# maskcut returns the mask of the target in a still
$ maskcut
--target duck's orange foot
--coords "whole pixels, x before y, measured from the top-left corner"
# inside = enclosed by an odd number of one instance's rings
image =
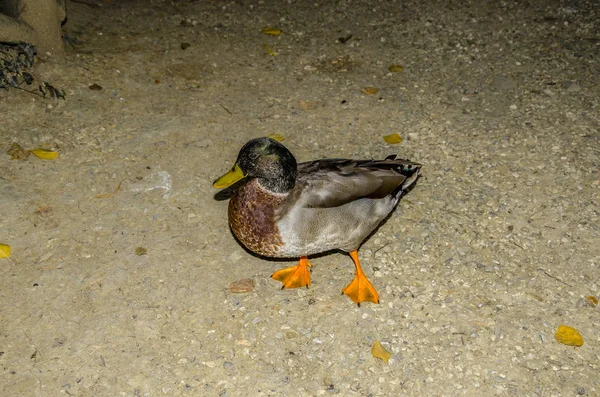
[[[352,251],[350,254],[356,266],[356,276],[352,282],[342,290],[342,293],[350,297],[353,302],[360,306],[360,302],[369,301],[378,304],[379,302],[379,298],[378,293],[364,274],[360,266],[360,263],[358,259],[357,251]]]
[[[378,293],[367,278],[363,275],[357,275],[351,283],[346,287],[342,291],[342,293],[350,297],[353,302],[360,306],[360,302],[369,301],[378,304],[379,300]]]
[[[273,273],[271,277],[276,280],[282,282],[282,289],[287,288],[307,287],[310,286],[310,272],[308,268],[312,266],[306,257],[301,257],[298,265],[280,270]]]

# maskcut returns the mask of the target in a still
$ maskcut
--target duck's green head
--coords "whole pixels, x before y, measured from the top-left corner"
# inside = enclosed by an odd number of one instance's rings
[[[282,193],[288,192],[294,187],[297,174],[297,164],[295,158],[287,148],[277,141],[271,138],[265,137],[251,140],[244,145],[240,151],[236,162],[230,171],[216,180],[212,185],[216,188],[225,188],[244,178],[257,178],[263,187],[273,192]]]

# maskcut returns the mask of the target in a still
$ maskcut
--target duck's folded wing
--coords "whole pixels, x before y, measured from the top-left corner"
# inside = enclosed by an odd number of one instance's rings
[[[361,198],[381,198],[396,193],[405,186],[405,182],[415,176],[420,165],[406,160],[389,159],[383,160],[362,160],[328,159],[298,164],[298,172],[297,185],[294,190],[297,205],[310,208],[327,208],[340,206]]]

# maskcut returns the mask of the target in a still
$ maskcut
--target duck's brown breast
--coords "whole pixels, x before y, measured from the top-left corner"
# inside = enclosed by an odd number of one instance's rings
[[[260,186],[257,180],[252,180],[240,188],[230,200],[228,210],[229,223],[233,232],[240,242],[250,250],[261,255],[275,257],[281,252],[284,244],[280,235],[276,222],[276,209],[287,197],[270,193]]]

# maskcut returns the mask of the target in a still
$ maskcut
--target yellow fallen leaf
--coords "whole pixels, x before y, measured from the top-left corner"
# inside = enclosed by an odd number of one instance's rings
[[[283,135],[279,134],[269,134],[268,137],[275,140],[279,142],[283,141],[285,139]]]
[[[384,141],[389,144],[400,144],[402,141],[402,137],[397,133],[392,133],[394,134],[387,135],[383,137]]]
[[[584,342],[582,337],[579,332],[575,329],[569,326],[564,325],[560,324],[555,334],[555,339],[559,342],[566,345],[573,346],[582,346]]]
[[[387,364],[392,355],[392,354],[383,347],[379,341],[376,341],[372,347],[371,352],[373,356],[382,360]]]
[[[366,87],[361,89],[362,92],[367,95],[374,95],[378,93],[379,91],[380,90],[376,87]]]
[[[8,245],[4,244],[0,244],[0,258],[9,258],[11,254],[11,247]]]
[[[59,157],[59,152],[49,150],[40,148],[36,148],[38,149],[34,149],[30,150],[31,153],[37,157],[41,159],[48,160],[53,160]]]
[[[135,254],[138,256],[146,255],[147,253],[147,249],[143,247],[136,247],[135,250]]]
[[[263,44],[263,46],[265,50],[269,55],[273,56],[277,55],[276,53],[269,48],[267,44]]]
[[[598,300],[599,299],[594,296],[585,296],[586,301],[591,305],[589,306],[597,306],[599,302]]]
[[[404,68],[402,65],[394,64],[393,64],[388,68],[388,72],[389,71],[393,73],[398,73],[403,72]]]
[[[120,191],[121,185],[122,182],[120,182],[113,192],[109,193],[99,194],[94,196],[94,198],[109,198],[113,196]]]
[[[269,35],[278,36],[281,34],[281,30],[277,28],[269,27],[265,27],[262,29],[262,33],[266,35]]]

